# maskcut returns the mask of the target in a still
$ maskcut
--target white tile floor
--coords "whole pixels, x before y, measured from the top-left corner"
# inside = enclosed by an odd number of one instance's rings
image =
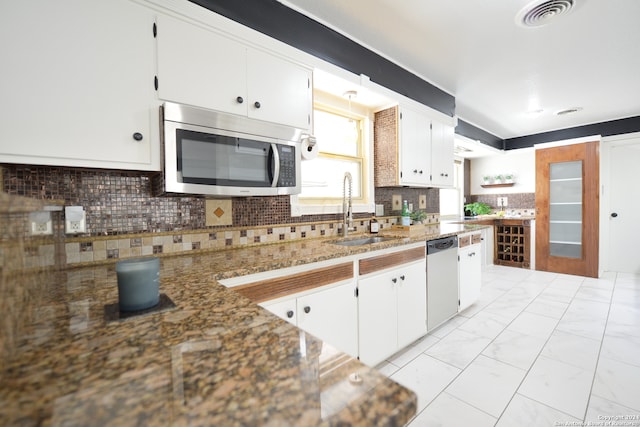
[[[419,341],[395,355],[377,368],[391,378],[415,391],[418,397],[418,414],[408,426],[501,426],[620,425],[640,427],[640,275],[609,273],[598,279],[496,266],[483,271],[483,287],[479,301]]]

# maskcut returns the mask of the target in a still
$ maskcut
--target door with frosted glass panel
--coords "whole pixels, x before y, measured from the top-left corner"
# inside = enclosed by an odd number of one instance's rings
[[[536,269],[555,272],[593,277],[598,276],[598,229],[599,181],[599,163],[598,142],[584,143],[536,150]]]

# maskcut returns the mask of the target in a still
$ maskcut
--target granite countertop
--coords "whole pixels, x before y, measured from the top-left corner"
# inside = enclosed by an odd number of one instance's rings
[[[217,283],[221,279],[351,255],[481,228],[477,225],[443,224],[429,235],[390,240],[367,247],[342,247],[321,239],[183,256],[161,258],[160,292],[176,304],[130,318],[113,318],[113,304],[117,303],[115,264],[39,273],[30,292],[29,319],[10,357],[0,361],[0,425],[56,425],[75,426],[104,425],[187,426],[214,425],[225,426],[404,425],[415,414],[417,401],[414,393],[314,337],[278,318],[232,290]]]

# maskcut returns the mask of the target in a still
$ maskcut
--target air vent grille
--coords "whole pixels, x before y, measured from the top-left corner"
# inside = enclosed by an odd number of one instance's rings
[[[519,24],[528,27],[538,27],[546,25],[559,16],[569,13],[573,8],[575,4],[575,0],[549,0],[542,2],[538,1],[525,7],[518,15],[516,19]]]
[[[580,107],[572,107],[574,108],[570,108],[558,111],[555,114],[559,116],[575,113],[580,111],[583,109]]]

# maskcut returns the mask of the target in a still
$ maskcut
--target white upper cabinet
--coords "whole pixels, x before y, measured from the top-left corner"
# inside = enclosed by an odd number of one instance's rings
[[[408,185],[427,186],[430,182],[431,164],[429,118],[425,115],[413,110],[406,108],[400,108],[399,132],[400,140],[400,185]]]
[[[160,99],[211,109],[305,129],[310,128],[312,109],[312,90],[310,69],[246,45],[207,28],[169,16],[159,15],[158,20],[158,95]]]
[[[0,8],[0,51],[2,55],[2,76],[0,90],[4,107],[2,125],[0,129],[0,162],[145,170],[160,170],[157,107],[153,86],[155,56],[153,32],[154,17],[152,12],[127,0],[100,1],[96,0],[32,0],[24,2],[4,2]]]
[[[292,126],[302,129],[309,129],[311,125],[312,107],[312,91],[311,70],[258,50],[248,49],[247,66],[247,79],[248,115],[253,118]]]
[[[454,127],[437,121],[431,121],[431,185],[439,187],[452,187],[454,184]]]
[[[453,177],[454,165],[454,126],[432,119],[426,109],[413,108],[402,105],[377,112],[375,116],[374,131],[374,182],[376,187],[402,186],[419,187],[452,187],[454,183]]]
[[[157,17],[158,23],[157,47],[158,53],[158,95],[160,99],[243,115],[247,115],[246,84],[247,73],[246,56],[246,46],[201,27],[167,16],[161,15]]]

